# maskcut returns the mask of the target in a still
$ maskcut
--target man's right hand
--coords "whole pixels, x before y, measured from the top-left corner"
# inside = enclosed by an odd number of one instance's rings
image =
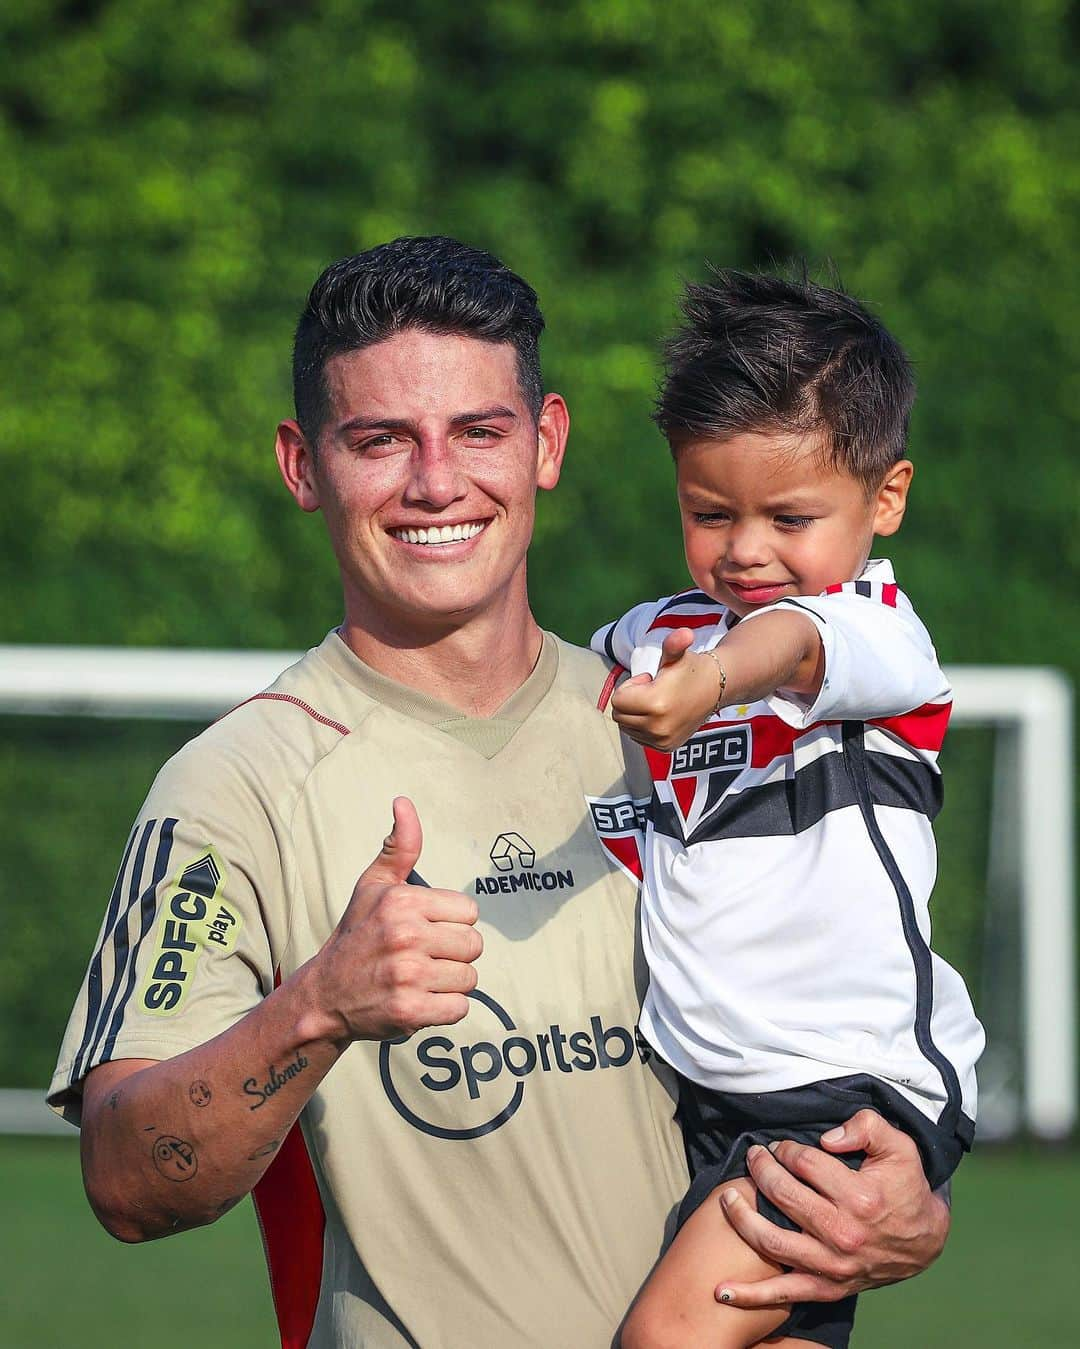
[[[342,1044],[358,1039],[384,1039],[411,1033],[425,1026],[452,1024],[464,1018],[469,1010],[468,994],[478,985],[474,962],[483,950],[483,939],[474,926],[479,915],[476,901],[460,893],[407,883],[422,849],[422,828],[412,801],[400,796],[393,803],[394,825],[378,855],[359,878],[340,922],[314,961],[319,1010],[329,1019],[323,1035]]]

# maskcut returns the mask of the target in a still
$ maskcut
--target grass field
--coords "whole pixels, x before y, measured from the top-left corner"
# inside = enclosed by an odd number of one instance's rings
[[[270,1349],[277,1342],[258,1234],[251,1205],[244,1203],[212,1228],[140,1247],[124,1247],[112,1241],[97,1226],[82,1197],[76,1147],[68,1140],[0,1138],[4,1222],[0,1227],[0,1258],[6,1271],[0,1343],[13,1349],[112,1349],[122,1346],[185,1349],[196,1343],[212,1349]],[[947,1253],[929,1273],[914,1282],[864,1297],[854,1342],[861,1349],[1008,1349],[1076,1343],[1076,1283],[1080,1266],[1080,1152],[983,1150],[965,1163],[957,1180],[954,1230]],[[478,1349],[510,1349],[514,1346],[474,1346]]]

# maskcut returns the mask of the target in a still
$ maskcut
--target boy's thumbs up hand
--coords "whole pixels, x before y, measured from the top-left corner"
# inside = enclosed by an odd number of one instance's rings
[[[479,912],[476,901],[459,893],[408,882],[422,849],[422,830],[414,805],[408,798],[398,796],[393,803],[394,824],[376,857],[360,876],[340,922],[314,961],[320,963],[316,983],[321,1009],[335,1027],[330,1037],[340,1042],[391,1038],[426,1026],[456,1023],[468,1013],[468,994],[477,984],[474,962],[481,953],[484,941],[474,926]]]
[[[695,634],[688,628],[678,628],[668,633],[663,643],[659,668],[655,679],[644,673],[624,682],[612,696],[611,705],[613,718],[631,738],[654,749],[669,752],[685,742],[702,724],[715,708],[721,685],[718,663],[710,654],[690,651]]]

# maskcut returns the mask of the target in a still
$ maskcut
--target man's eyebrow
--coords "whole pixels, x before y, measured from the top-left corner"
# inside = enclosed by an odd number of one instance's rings
[[[511,409],[502,405],[494,405],[488,408],[456,414],[449,420],[452,426],[463,426],[487,421],[500,420],[517,420],[517,414]]]
[[[416,432],[417,424],[409,418],[385,418],[373,416],[357,415],[343,422],[336,430],[339,435],[357,431],[368,431],[375,430]],[[450,426],[459,427],[487,421],[504,420],[518,420],[518,414],[508,407],[501,405],[495,405],[488,408],[454,414],[450,419]]]

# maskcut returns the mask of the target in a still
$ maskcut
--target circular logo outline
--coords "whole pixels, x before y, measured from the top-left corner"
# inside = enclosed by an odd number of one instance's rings
[[[516,1113],[524,1098],[524,1083],[518,1079],[508,1104],[486,1123],[466,1128],[454,1128],[435,1125],[423,1119],[405,1103],[393,1082],[390,1067],[390,1051],[394,1045],[407,1043],[410,1036],[393,1040],[385,1040],[380,1044],[379,1068],[382,1085],[392,1106],[406,1121],[419,1130],[432,1136],[449,1140],[471,1140],[480,1138],[498,1129]],[[513,1033],[517,1028],[511,1017],[495,999],[477,988],[466,995],[480,1002],[492,1012],[505,1030]]]

